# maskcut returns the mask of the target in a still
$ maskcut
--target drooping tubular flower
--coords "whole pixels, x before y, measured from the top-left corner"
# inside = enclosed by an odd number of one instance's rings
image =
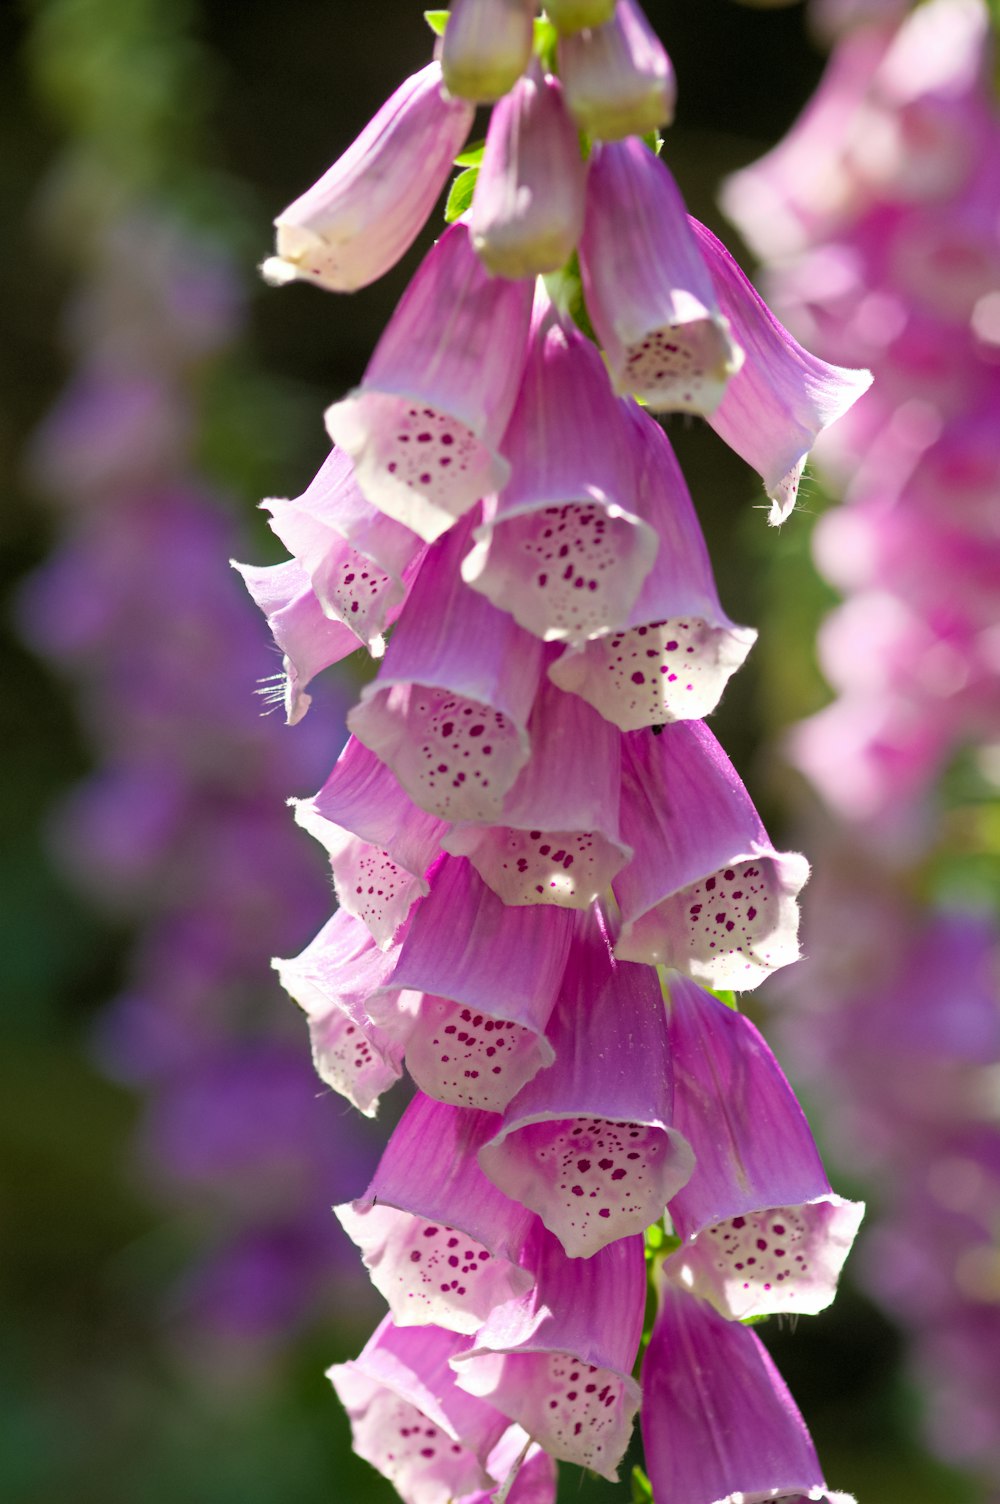
[[[756,1338],[738,1324],[746,1313],[820,1310],[831,1298],[861,1213],[832,1192],[791,1089],[756,1029],[700,986],[749,988],[797,957],[797,897],[809,864],[774,847],[737,773],[704,723],[755,639],[725,616],[691,499],[665,433],[641,404],[704,415],[758,468],[784,516],[812,441],[869,380],[809,356],[779,325],[719,244],[689,218],[667,168],[638,136],[670,119],[674,87],[668,56],[635,2],[554,4],[530,43],[535,7],[510,0],[461,0],[445,25],[440,58],[449,93],[496,101],[475,184],[457,182],[448,227],[415,274],[358,387],[326,414],[335,452],[302,497],[269,506],[292,558],[252,585],[301,676],[350,634],[378,663],[348,721],[353,736],[324,785],[295,815],[328,852],[340,909],[312,943],[278,969],[305,1014],[320,1076],[366,1113],[405,1071],[416,1087],[367,1189],[336,1209],[392,1313],[358,1360],[333,1371],[361,1451],[415,1504],[494,1498],[552,1504],[550,1457],[616,1477],[647,1382],[644,1424],[663,1504],[823,1497],[823,1479],[804,1428]],[[661,1327],[637,1379],[647,1288],[642,1232],[661,1221]],[[720,1405],[737,1404],[738,1376],[749,1389],[736,1442],[715,1446]],[[672,1461],[694,1402],[701,1462]],[[662,1338],[676,1299],[691,1316],[691,1339]]]
[[[350,292],[375,281],[396,263],[416,238],[448,177],[453,157],[461,149],[472,123],[474,110],[467,102],[446,96],[441,89],[441,68],[435,61],[403,84],[326,175],[278,216],[276,255],[263,263],[263,275],[276,285],[300,278],[335,291]]]

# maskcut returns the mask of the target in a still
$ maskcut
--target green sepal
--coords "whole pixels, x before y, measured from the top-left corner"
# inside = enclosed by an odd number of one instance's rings
[[[446,8],[438,10],[428,10],[423,13],[424,19],[436,36],[443,36],[450,14]]]
[[[705,988],[715,997],[727,1007],[734,1011],[739,1011],[735,992],[728,990],[724,990]]]
[[[470,166],[461,172],[454,180],[451,185],[445,207],[444,216],[448,224],[454,223],[470,206],[479,172],[478,166]]]
[[[633,1467],[631,1475],[631,1504],[654,1504],[653,1494],[650,1480],[640,1466],[636,1463]]]
[[[659,130],[655,128],[651,131],[644,134],[641,138],[646,146],[653,152],[655,156],[660,156],[664,142],[664,138]]]
[[[766,1313],[740,1318],[740,1324],[750,1327],[758,1326],[765,1323],[770,1320],[770,1314]]]
[[[533,50],[547,71],[554,72],[556,61],[556,49],[558,41],[558,33],[555,26],[545,16],[534,19],[534,31]]]
[[[481,163],[485,150],[486,138],[482,138],[464,149],[453,161],[455,166],[462,167],[478,167]]]

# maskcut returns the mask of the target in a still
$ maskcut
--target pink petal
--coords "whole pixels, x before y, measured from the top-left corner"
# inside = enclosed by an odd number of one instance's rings
[[[357,636],[341,623],[328,620],[312,590],[309,578],[294,559],[275,566],[261,567],[233,563],[252,597],[264,614],[276,644],[283,654],[284,700],[288,724],[294,725],[304,716],[312,700],[304,689],[318,673],[355,651],[358,645]]]
[[[334,1366],[327,1372],[351,1422],[354,1451],[386,1476],[407,1504],[441,1504],[441,1500],[488,1487],[491,1480],[483,1465],[508,1424],[496,1410],[458,1389],[448,1364],[468,1343],[464,1337],[433,1327],[397,1328],[387,1316],[356,1360]]]
[[[340,909],[298,957],[273,963],[284,988],[307,1015],[314,1063],[318,1076],[367,1116],[374,1116],[381,1093],[401,1077],[404,1050],[417,1006],[417,997],[401,995],[401,990],[390,985],[399,955],[399,946],[386,952],[379,950],[364,925]],[[373,1022],[365,1009],[372,992],[384,985],[379,1025]]]
[[[534,5],[525,0],[453,0],[440,50],[446,88],[450,94],[479,103],[501,100],[515,85],[530,62],[532,53]]]
[[[619,834],[620,751],[618,731],[576,697],[565,695],[544,680],[528,726],[533,754],[505,799],[498,826],[456,825],[441,842],[447,851],[468,855],[482,877],[507,905],[550,903],[576,909],[587,908],[632,855]]]
[[[622,831],[635,850],[632,862],[613,881],[624,924],[614,953],[623,959],[667,964],[715,987],[751,988],[798,956],[796,896],[808,876],[808,864],[800,855],[775,851],[738,775],[707,726],[699,722],[680,722],[665,727],[659,737],[643,730],[623,737]]]
[[[660,1309],[643,1365],[644,1398],[642,1428],[647,1470],[657,1500],[679,1499],[686,1504],[764,1504],[768,1501],[820,1498],[826,1491],[818,1461],[804,1422],[766,1350],[750,1328],[723,1320],[711,1307],[663,1281],[660,1292]]]
[[[477,255],[493,274],[511,278],[530,277],[560,270],[575,248],[583,227],[587,166],[581,154],[578,133],[563,104],[561,84],[534,66],[496,106],[491,115],[485,150],[473,198],[468,226]]]
[[[805,461],[818,435],[852,406],[871,384],[871,374],[828,364],[804,350],[775,318],[724,246],[708,229],[692,218],[690,222],[711,273],[720,309],[729,321],[734,339],[745,352],[745,363],[728,384],[723,401],[708,420],[728,445],[760,473],[772,503],[769,520],[777,525],[793,510]]]
[[[264,276],[277,283],[302,278],[336,291],[351,292],[378,279],[395,264],[417,236],[450,174],[453,159],[465,140],[474,116],[470,106],[442,94],[440,65],[432,63],[405,81],[347,150],[315,185],[277,216],[277,255],[263,264]]]
[[[595,139],[614,139],[644,134],[672,121],[676,96],[676,85],[671,61],[636,0],[619,0],[612,17],[603,25],[560,37],[558,51],[559,70],[569,107],[581,130]]]
[[[296,820],[322,843],[330,854],[339,904],[366,924],[380,946],[388,946],[416,900],[430,891],[424,874],[438,855],[440,839],[446,826],[411,803],[387,767],[355,738],[350,738],[326,784],[312,800],[295,801]]]
[[[660,541],[656,559],[642,586],[625,628],[565,652],[548,670],[549,678],[564,690],[581,696],[624,732],[678,720],[701,719],[715,708],[730,676],[741,666],[756,638],[754,630],[733,625],[721,608],[701,530],[684,480],[666,435],[636,404],[622,404],[635,430],[638,511],[654,528]]]
[[[710,273],[689,225],[683,200],[667,167],[637,136],[628,140],[595,146],[590,163],[586,222],[580,246],[580,264],[587,309],[608,361],[617,392],[634,394],[654,410],[712,413],[721,401],[729,377],[739,369],[742,358],[719,311]]]
[[[528,717],[540,674],[541,644],[461,582],[457,567],[466,547],[467,528],[460,525],[428,552],[376,681],[363,691],[361,703],[347,716],[350,730],[388,765],[415,803],[440,819],[490,821],[499,815],[503,799],[529,754]]]
[[[513,476],[494,503],[490,501],[476,544],[461,568],[465,579],[532,632],[547,641],[583,642],[624,623],[655,557],[657,541],[652,529],[636,515],[633,499],[634,470],[629,432],[610,390],[605,369],[594,346],[560,317],[543,292],[536,303],[534,331],[524,381],[502,446]]]
[[[688,1183],[670,1198],[668,1211],[684,1246],[666,1261],[670,1278],[708,1301],[728,1320],[781,1311],[815,1314],[833,1301],[840,1271],[853,1242],[865,1208],[833,1195],[805,1117],[774,1056],[752,1023],[689,981],[672,979],[668,1010],[671,1054],[675,1075],[674,1123],[690,1142],[697,1163]]]
[[[326,412],[330,436],[352,456],[362,492],[377,508],[432,542],[483,495],[504,485],[510,468],[496,450],[514,404],[525,357],[532,295],[531,283],[489,277],[473,251],[465,224],[451,225],[420,266],[375,349],[360,387]]]
[[[529,1082],[507,1108],[500,1129],[481,1150],[480,1161],[487,1174],[510,1196],[535,1210],[571,1258],[586,1258],[613,1241],[644,1230],[691,1174],[694,1160],[685,1138],[673,1128],[672,1082],[665,1017],[658,979],[651,969],[613,961],[607,941],[592,920],[579,933],[549,1030],[556,1062]]]
[[[538,1069],[551,1063],[554,1052],[543,1034],[553,1007],[569,951],[572,920],[567,912],[542,906],[510,909],[485,886],[466,861],[447,859],[435,870],[431,894],[416,910],[392,985],[424,994],[407,1054],[408,1070],[423,1090],[445,1102],[499,1111]],[[378,998],[373,1000],[373,1016],[379,1018]]]
[[[468,1334],[476,1331],[495,1306],[518,1297],[531,1287],[532,1277],[518,1262],[523,1244],[534,1220],[528,1211],[499,1192],[480,1170],[475,1154],[496,1123],[492,1114],[443,1105],[418,1092],[395,1129],[364,1197],[334,1209],[346,1232],[360,1248],[375,1285],[387,1300],[397,1325],[435,1324]]]
[[[613,1481],[627,1445],[641,1393],[630,1373],[638,1350],[645,1296],[645,1275],[642,1238],[620,1239],[586,1259],[567,1259],[556,1240],[539,1225],[524,1256],[535,1277],[536,1285],[518,1300],[496,1308],[466,1351],[455,1355],[453,1362],[461,1387],[489,1399],[518,1423],[554,1457],[588,1467]]]

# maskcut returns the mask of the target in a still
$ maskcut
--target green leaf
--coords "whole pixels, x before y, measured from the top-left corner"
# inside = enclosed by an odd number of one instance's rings
[[[485,137],[470,145],[453,160],[455,165],[461,167],[478,167],[482,160],[485,148]]]
[[[436,36],[443,36],[449,16],[449,12],[446,8],[438,10],[428,10],[423,13],[426,22]]]
[[[631,1477],[631,1498],[632,1504],[654,1504],[652,1488],[650,1481],[640,1465],[633,1465]]]
[[[470,206],[479,172],[478,166],[472,166],[461,172],[452,183],[446,203],[444,217],[448,224],[454,223]]]

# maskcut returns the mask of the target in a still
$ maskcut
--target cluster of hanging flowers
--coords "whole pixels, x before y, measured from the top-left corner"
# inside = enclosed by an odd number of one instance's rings
[[[768,287],[797,330],[831,358],[865,360],[877,382],[821,447],[824,470],[846,503],[823,514],[814,535],[817,566],[845,597],[820,629],[821,662],[838,697],[795,731],[792,753],[840,825],[825,821],[824,895],[811,916],[808,969],[797,980],[804,1006],[789,1020],[788,1043],[801,1071],[811,1073],[833,1151],[881,1185],[880,1213],[858,1263],[865,1286],[904,1326],[928,1441],[941,1456],[1000,1480],[1000,1283],[997,1259],[1000,1135],[995,1084],[1000,1057],[1000,914],[996,881],[997,739],[1000,734],[1000,421],[1000,129],[992,27],[983,0],[934,0],[915,9],[827,2],[825,18],[844,28],[813,102],[774,151],[730,180],[725,201],[744,234],[768,261]],[[942,790],[941,776],[960,757],[966,774]]]
[[[789,513],[812,440],[867,387],[869,376],[814,359],[775,320],[721,244],[686,213],[655,136],[673,114],[674,76],[666,53],[634,0],[567,0],[539,21],[527,0],[463,0],[448,16],[436,60],[405,83],[324,177],[282,214],[268,276],[347,292],[377,278],[414,242],[458,158],[468,171],[451,190],[448,227],[423,261],[378,343],[360,386],[326,413],[334,450],[301,497],[266,503],[289,562],[241,570],[284,655],[290,721],[307,712],[311,677],[362,644],[380,664],[347,720],[352,736],[322,789],[295,813],[330,853],[339,909],[301,956],[275,964],[307,1017],[319,1076],[367,1114],[406,1068],[417,1087],[366,1191],[337,1211],[390,1310],[359,1358],[331,1370],[361,1453],[391,1480],[407,1504],[493,1499],[542,1504],[555,1499],[555,1459],[615,1477],[639,1409],[653,1495],[680,1504],[831,1497],[804,1423],[747,1318],[818,1311],[830,1302],[862,1210],[834,1195],[795,1097],[758,1030],[717,992],[752,987],[796,956],[797,894],[808,873],[803,857],[775,850],[733,766],[704,722],[755,638],[724,615],[691,499],[655,411],[701,414],[763,477],[775,521]],[[494,102],[485,146],[462,153],[477,103]],[[641,1367],[649,1230],[657,1312]]]

